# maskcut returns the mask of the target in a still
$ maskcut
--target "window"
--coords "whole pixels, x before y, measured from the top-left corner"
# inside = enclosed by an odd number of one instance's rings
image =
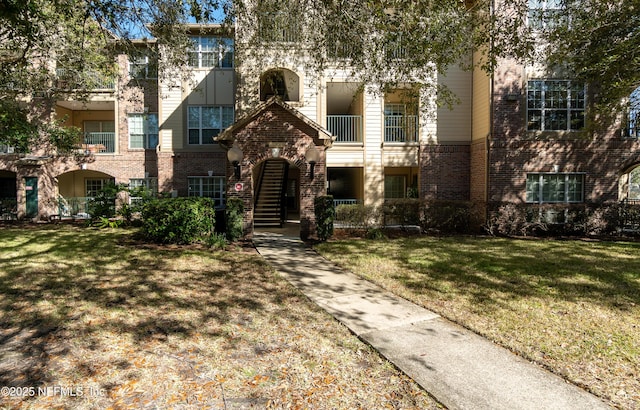
[[[554,25],[554,23],[558,18],[562,17],[562,0],[529,0],[528,5],[528,25],[533,28],[540,29],[546,28]]]
[[[640,167],[636,167],[629,173],[628,180],[628,200],[640,201]]]
[[[385,175],[384,184],[385,194],[385,199],[390,199],[405,198],[406,182],[406,177],[402,175]]]
[[[129,134],[129,147],[133,149],[139,148],[150,149],[155,149],[158,144],[158,114],[129,114],[128,118]]]
[[[585,94],[584,85],[565,80],[529,80],[527,87],[527,129],[531,131],[574,131],[584,128],[585,100]]]
[[[234,110],[232,106],[190,106],[188,109],[188,142],[190,145],[213,144],[214,142],[213,138],[233,123],[234,119]]]
[[[142,200],[142,196],[137,196],[142,194],[143,192],[151,196],[157,196],[158,190],[158,177],[148,177],[146,178],[134,178],[130,179],[129,185],[132,195],[129,199],[131,204],[137,203]]]
[[[628,136],[632,138],[640,138],[640,87],[633,91],[629,98],[629,107],[628,130]]]
[[[113,179],[85,179],[86,187],[86,197],[94,197],[108,185],[115,183]]]
[[[233,40],[229,38],[225,38],[208,36],[197,36],[192,38],[193,47],[189,54],[189,66],[197,68],[229,68],[233,67],[233,61],[234,47]]]
[[[526,185],[526,203],[575,203],[584,201],[584,174],[543,173],[527,174]]]
[[[157,79],[157,70],[158,72],[157,60],[152,56],[147,55],[143,54],[137,54],[129,57],[129,77],[136,79]]]
[[[272,70],[262,76],[261,81],[261,101],[265,101],[273,96],[279,96],[282,100],[287,101],[289,100],[284,74],[281,70]]]
[[[224,205],[225,197],[225,177],[217,176],[215,177],[188,177],[188,196],[207,197],[212,198],[215,203],[215,207],[220,207]]]

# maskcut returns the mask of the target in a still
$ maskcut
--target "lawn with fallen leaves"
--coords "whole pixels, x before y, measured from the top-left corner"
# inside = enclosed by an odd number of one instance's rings
[[[0,226],[0,386],[4,386],[0,407],[21,408],[126,409],[132,408],[227,409],[257,408],[372,409],[441,408],[424,391],[280,277],[249,245],[214,251],[203,247],[155,246],[136,241],[133,230],[98,230],[66,225],[37,227],[26,226]]]
[[[480,237],[439,237],[416,236],[387,240],[344,239],[320,244],[315,247],[322,255],[357,274],[403,297],[427,308],[484,336],[541,365],[605,399],[613,406],[626,409],[640,409],[640,242],[611,242],[591,240],[535,240]]]

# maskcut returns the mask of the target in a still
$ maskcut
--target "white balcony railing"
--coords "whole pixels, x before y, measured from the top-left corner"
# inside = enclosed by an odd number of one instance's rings
[[[414,115],[385,115],[384,142],[416,142],[418,139],[418,116]]]
[[[350,143],[363,142],[362,133],[362,116],[354,115],[327,115],[327,128],[336,138],[335,142]]]
[[[83,76],[78,75],[74,70],[63,68],[56,68],[56,76],[58,80],[58,87],[65,89],[78,89],[82,88],[92,90],[115,90],[115,80],[112,78],[107,78],[96,72],[90,72]]]
[[[97,154],[110,153],[115,153],[115,132],[88,132],[84,134],[84,142],[82,145],[82,150],[86,153],[93,153]]]
[[[336,207],[340,205],[355,205],[360,203],[361,201],[357,199],[335,199],[334,197],[333,204],[334,202],[334,207]]]

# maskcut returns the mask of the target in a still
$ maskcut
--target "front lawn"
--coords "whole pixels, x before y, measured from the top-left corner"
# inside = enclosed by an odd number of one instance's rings
[[[130,230],[98,230],[68,226],[0,226],[0,387],[5,386],[0,402],[10,408],[151,408],[212,409],[267,408],[438,408],[437,404],[421,389],[275,273],[251,247],[237,247],[229,251],[212,251],[202,247],[156,246],[136,242]]]
[[[640,408],[640,243],[569,240],[522,240],[495,238],[451,237],[412,237],[390,240],[341,240],[319,244],[316,248],[322,255],[401,296],[436,312],[546,367],[622,408]]]

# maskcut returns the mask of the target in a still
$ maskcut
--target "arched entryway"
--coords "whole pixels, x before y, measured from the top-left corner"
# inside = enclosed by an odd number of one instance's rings
[[[254,207],[254,228],[271,228],[275,227],[282,228],[287,221],[299,220],[299,202],[300,169],[295,165],[283,159],[270,158],[254,166],[252,176],[254,183],[253,189]]]
[[[58,213],[61,218],[85,218],[89,217],[89,210],[87,206],[91,198],[95,197],[97,193],[109,184],[115,183],[115,178],[108,174],[102,172],[89,170],[77,170],[64,173],[58,176]]]

